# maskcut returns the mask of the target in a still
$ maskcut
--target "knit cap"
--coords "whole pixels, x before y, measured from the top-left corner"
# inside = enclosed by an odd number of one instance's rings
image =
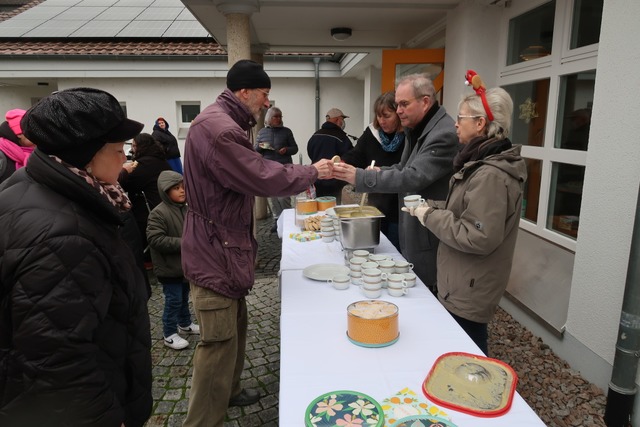
[[[228,72],[226,82],[227,88],[234,92],[241,89],[271,88],[271,82],[269,77],[264,70],[262,65],[256,62],[249,60],[240,60],[234,64]]]
[[[22,118],[26,112],[26,110],[20,109],[13,109],[6,112],[5,118],[11,129],[16,135],[21,135],[23,132],[21,127],[20,122]]]

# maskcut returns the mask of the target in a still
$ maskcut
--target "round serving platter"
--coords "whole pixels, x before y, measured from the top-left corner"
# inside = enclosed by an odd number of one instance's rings
[[[303,276],[310,279],[320,281],[326,281],[333,278],[335,276],[340,274],[344,274],[348,275],[350,273],[350,269],[344,265],[336,264],[315,264],[305,268],[303,271]]]
[[[305,426],[310,427],[331,427],[342,425],[365,427],[384,427],[384,413],[381,406],[376,400],[365,394],[355,391],[341,390],[339,391],[334,391],[323,394],[312,401],[307,408],[305,414]]]

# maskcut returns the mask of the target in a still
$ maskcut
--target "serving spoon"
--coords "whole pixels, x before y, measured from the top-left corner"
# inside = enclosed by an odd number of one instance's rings
[[[363,193],[361,200],[360,206],[360,210],[362,210],[362,208],[364,205],[367,193]],[[375,158],[371,163],[369,169],[373,169],[373,168],[375,165]]]

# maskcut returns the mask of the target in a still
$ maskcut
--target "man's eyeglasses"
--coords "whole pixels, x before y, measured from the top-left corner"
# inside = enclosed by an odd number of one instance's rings
[[[486,116],[480,115],[457,115],[457,123],[458,123],[464,118],[471,118],[475,119],[484,117]]]
[[[421,98],[428,97],[430,96],[428,95],[418,95],[418,96],[411,98],[407,100],[402,100],[396,103],[396,109],[400,108],[401,109],[405,109],[414,101]]]
[[[281,118],[284,116],[280,115],[273,115],[272,118]]]
[[[262,89],[254,89],[262,93],[268,98],[270,96],[270,92]]]

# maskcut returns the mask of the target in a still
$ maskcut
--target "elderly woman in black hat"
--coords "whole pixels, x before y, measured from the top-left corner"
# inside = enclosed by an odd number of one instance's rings
[[[121,212],[130,209],[130,201],[116,181],[125,159],[123,144],[142,130],[144,125],[126,118],[118,102],[111,94],[95,89],[77,88],[57,92],[43,99],[27,112],[21,122],[24,134],[38,146],[26,165],[4,183],[0,195],[0,355],[0,426],[142,426],[149,416],[152,404],[151,386],[150,329],[143,278],[128,247],[119,236]]]

